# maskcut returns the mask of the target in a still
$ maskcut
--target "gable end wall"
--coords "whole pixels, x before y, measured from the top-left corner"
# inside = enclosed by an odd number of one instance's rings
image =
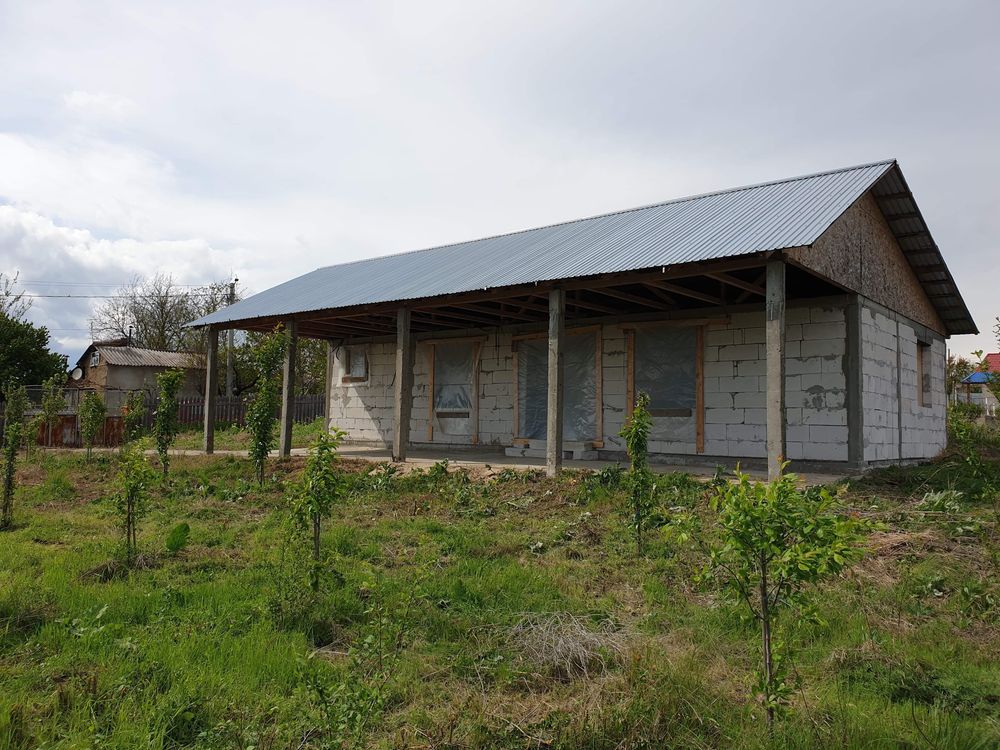
[[[930,328],[940,334],[945,334],[945,327],[905,257],[874,198],[867,192],[830,226],[812,246],[789,250],[788,255],[791,260],[842,286]]]

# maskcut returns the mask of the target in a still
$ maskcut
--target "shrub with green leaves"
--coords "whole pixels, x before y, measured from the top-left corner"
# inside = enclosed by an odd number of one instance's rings
[[[141,391],[130,391],[122,410],[122,420],[123,424],[122,435],[123,445],[132,442],[141,436],[146,409],[145,400],[145,393]]]
[[[156,377],[159,389],[159,400],[154,420],[153,429],[157,452],[159,456],[164,477],[168,476],[169,466],[169,450],[180,430],[178,394],[181,388],[185,374],[183,370],[175,369],[162,372]]]
[[[679,541],[692,541],[709,558],[700,576],[703,582],[714,582],[761,627],[762,665],[757,685],[771,726],[777,712],[786,704],[791,691],[784,656],[785,644],[775,636],[776,616],[785,611],[801,622],[818,621],[807,596],[817,583],[837,575],[861,554],[860,541],[866,525],[835,512],[835,498],[827,488],[798,489],[796,476],[789,473],[771,482],[757,482],[737,469],[735,482],[718,483],[711,499],[709,516],[703,520],[693,514],[677,514],[668,528]]]
[[[168,534],[165,541],[165,548],[169,554],[174,555],[183,549],[187,544],[190,532],[190,524],[183,522],[173,527]]]
[[[78,414],[79,418],[81,437],[85,446],[87,461],[91,458],[92,448],[97,437],[103,428],[107,417],[107,409],[103,398],[97,392],[91,391],[85,395],[80,405]]]
[[[46,429],[46,445],[51,447],[53,443],[53,430],[58,425],[60,413],[66,408],[66,404],[63,389],[65,382],[65,375],[57,374],[46,380],[43,384],[41,403],[41,416]]]
[[[2,496],[0,500],[0,529],[10,528],[13,524],[13,502],[16,483],[16,467],[17,453],[21,438],[23,426],[21,422],[13,422],[6,425],[5,437],[3,447]]]
[[[255,393],[247,409],[246,420],[246,428],[250,436],[251,442],[248,454],[254,465],[256,477],[261,486],[264,482],[264,471],[267,457],[274,444],[275,437],[274,433],[277,420],[276,413],[280,404],[280,379],[281,369],[287,345],[287,338],[280,324],[274,332],[262,338],[253,351],[253,368],[256,376]]]
[[[643,553],[643,533],[654,506],[655,486],[653,475],[648,466],[648,441],[652,423],[652,419],[648,409],[650,399],[646,393],[639,393],[632,412],[619,434],[624,438],[630,462],[630,467],[627,478],[628,495],[631,503],[632,525],[635,536],[638,555]]]
[[[138,523],[148,510],[149,487],[154,480],[154,471],[141,449],[134,444],[129,446],[122,452],[119,468],[115,482],[116,487],[115,506],[119,514],[124,534],[124,555],[127,563],[131,565],[135,561],[138,549],[137,540],[137,529]]]
[[[343,497],[345,490],[345,482],[342,472],[336,467],[337,451],[341,442],[346,435],[343,431],[335,429],[331,434],[322,434],[311,449],[301,481],[294,508],[295,516],[300,529],[311,528],[314,570],[310,578],[312,589],[317,589],[319,580],[317,567],[321,559],[321,549],[320,538],[322,518],[329,516],[334,504]]]

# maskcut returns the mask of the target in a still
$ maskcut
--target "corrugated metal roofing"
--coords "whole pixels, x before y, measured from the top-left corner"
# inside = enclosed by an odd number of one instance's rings
[[[99,351],[103,360],[110,365],[121,366],[177,368],[198,368],[203,367],[196,356],[186,352],[175,352],[155,350],[124,346],[108,346],[98,345],[94,347]]]
[[[642,207],[503,235],[321,268],[262,292],[198,320],[190,325],[218,324],[375,303],[411,300],[522,284],[654,268],[676,264],[753,254],[810,245],[855,201],[895,167],[894,159],[864,165],[680,199]]]

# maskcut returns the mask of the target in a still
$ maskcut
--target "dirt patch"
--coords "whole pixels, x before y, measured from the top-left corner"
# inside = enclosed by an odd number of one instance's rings
[[[138,555],[131,565],[122,560],[116,559],[109,560],[82,572],[78,578],[82,581],[95,581],[106,582],[126,577],[130,572],[160,567],[161,561],[156,555]]]

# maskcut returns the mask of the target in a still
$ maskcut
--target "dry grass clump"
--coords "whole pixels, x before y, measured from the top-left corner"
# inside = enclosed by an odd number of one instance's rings
[[[510,645],[524,661],[556,678],[566,680],[581,676],[588,677],[605,673],[611,667],[624,663],[629,638],[627,632],[607,618],[594,626],[588,620],[568,613],[530,613],[522,616],[509,632],[508,639]]]

